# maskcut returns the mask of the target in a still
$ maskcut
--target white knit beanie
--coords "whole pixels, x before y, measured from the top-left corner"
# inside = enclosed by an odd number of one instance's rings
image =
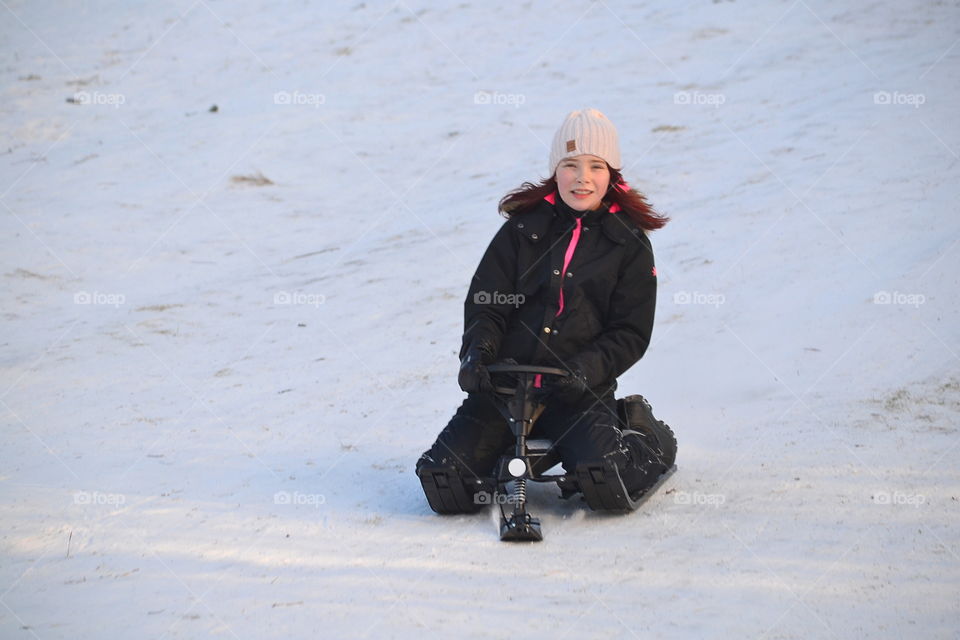
[[[584,154],[594,155],[603,159],[613,168],[618,170],[622,168],[617,132],[612,122],[597,109],[587,108],[570,112],[554,136],[550,153],[548,175],[552,176],[561,160]]]

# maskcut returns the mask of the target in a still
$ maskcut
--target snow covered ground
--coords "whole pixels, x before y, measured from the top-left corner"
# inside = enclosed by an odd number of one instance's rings
[[[956,637],[960,630],[960,344],[958,179],[960,175],[960,9],[956,2],[760,2],[350,3],[183,1],[152,3],[2,1],[1,289],[0,632],[2,638],[407,638],[444,632],[453,637],[803,638]],[[567,111],[585,106],[604,110],[619,128],[627,178],[674,220],[653,236],[661,287],[653,346],[620,381],[620,393],[644,393],[680,438],[679,471],[639,513],[610,517],[556,500],[554,487],[534,487],[531,510],[543,520],[543,544],[500,544],[493,513],[441,519],[427,508],[412,466],[464,397],[455,383],[463,296],[477,261],[500,223],[495,201],[522,181],[543,177],[549,139]]]

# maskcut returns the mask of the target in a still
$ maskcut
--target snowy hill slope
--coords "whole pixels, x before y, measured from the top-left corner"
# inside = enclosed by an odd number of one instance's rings
[[[957,3],[685,3],[374,4],[232,3],[199,0],[151,5],[8,2],[1,8],[3,153],[0,159],[3,301],[0,634],[3,638],[190,637],[414,637],[442,628],[459,637],[498,638],[519,626],[535,637],[955,637],[958,631],[960,395],[960,220],[957,209],[960,24]],[[478,259],[500,223],[495,203],[509,188],[544,175],[548,140],[567,111],[589,105],[605,111],[618,127],[628,179],[673,221],[652,236],[660,277],[658,318],[649,354],[620,379],[620,394],[644,393],[681,441],[677,473],[640,513],[613,518],[556,500],[550,487],[534,487],[531,510],[543,520],[546,541],[536,546],[500,544],[493,514],[441,519],[429,512],[412,467],[464,397],[455,384],[463,297]]]

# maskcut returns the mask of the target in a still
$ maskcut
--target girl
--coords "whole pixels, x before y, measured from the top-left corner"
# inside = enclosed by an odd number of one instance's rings
[[[555,134],[549,155],[548,178],[537,184],[526,182],[500,200],[499,211],[507,219],[491,241],[475,273],[465,300],[465,327],[460,354],[459,385],[468,395],[431,447],[417,462],[417,474],[425,485],[442,472],[441,483],[457,484],[455,493],[464,497],[453,511],[473,512],[483,505],[472,497],[484,479],[490,478],[498,458],[515,443],[512,432],[488,395],[492,388],[486,365],[504,360],[564,368],[570,375],[543,381],[541,394],[546,407],[534,426],[534,435],[552,439],[567,473],[574,472],[579,464],[612,458],[627,489],[633,493],[647,488],[672,464],[639,436],[624,437],[620,430],[615,397],[616,379],[641,358],[649,345],[654,318],[657,276],[648,231],[660,228],[669,220],[654,212],[643,196],[624,182],[617,133],[609,119],[594,108],[570,112]],[[448,505],[431,505],[437,512],[452,512]]]

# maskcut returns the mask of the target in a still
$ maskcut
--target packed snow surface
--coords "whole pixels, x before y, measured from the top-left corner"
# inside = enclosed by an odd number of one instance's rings
[[[960,286],[960,125],[960,8],[956,2],[743,2],[344,3],[183,0],[152,3],[3,1],[0,10],[2,57],[0,420],[0,635],[4,638],[460,638],[954,638],[960,630]],[[429,509],[412,468],[465,396],[456,384],[464,295],[479,258],[502,221],[495,203],[520,182],[544,178],[549,140],[567,111],[598,107],[618,126],[627,180],[672,222],[652,235],[659,275],[657,322],[648,354],[620,379],[619,395],[642,393],[678,435],[678,472],[636,514],[611,517],[559,499],[555,486],[535,486],[529,508],[544,523],[542,544],[500,543],[495,512],[440,518]]]

